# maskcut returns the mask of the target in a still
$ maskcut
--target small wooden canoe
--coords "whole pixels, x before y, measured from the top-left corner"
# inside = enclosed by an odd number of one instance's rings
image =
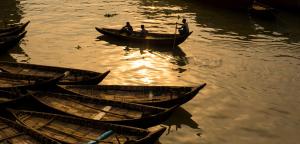
[[[133,103],[137,103],[154,106],[161,107],[169,108],[177,105],[181,105],[189,101],[196,96],[199,91],[207,85],[205,83],[195,87],[191,87],[169,86],[143,86],[121,85],[70,85],[60,86],[62,91],[62,92],[69,93],[79,94],[84,96],[95,97],[101,99],[118,101],[125,102]]]
[[[11,27],[4,28],[0,28],[0,33],[3,33],[13,31],[17,29],[23,29],[24,30],[30,22],[31,21],[26,21],[28,22],[20,24],[9,26]]]
[[[100,143],[126,144],[151,144],[155,142],[162,134],[165,131],[166,127],[157,126],[153,128],[148,129],[144,129],[126,126],[120,125],[97,122],[94,121],[67,116],[55,114],[46,113],[29,111],[19,110],[10,110],[19,122],[32,129],[55,140],[59,141],[63,143],[74,144],[86,144],[93,141],[96,141]]]
[[[107,71],[103,73],[100,73],[92,71],[76,69],[72,68],[60,67],[41,65],[33,64],[20,63],[6,62],[1,62],[0,60],[0,69],[2,72],[13,73],[23,75],[30,75],[30,76],[42,79],[48,79],[55,76],[59,75],[67,71],[69,71],[70,72],[68,76],[64,77],[60,82],[59,80],[59,84],[66,85],[90,85],[97,84],[103,80],[109,73],[111,71]]]
[[[31,129],[19,124],[7,119],[0,117],[0,143],[3,144],[47,144],[59,144],[59,142],[56,142],[56,141],[49,138],[43,136],[37,132]]]
[[[58,76],[52,78],[44,79],[40,79],[36,77],[33,77],[29,75],[21,75],[8,73],[4,73],[0,72],[0,90],[9,90],[11,89],[15,90],[34,89],[44,88],[45,87],[55,85],[58,81],[64,77],[65,77],[66,74],[64,73]]]
[[[139,32],[134,32],[130,35],[128,35],[124,33],[121,34],[119,29],[100,28],[96,27],[95,29],[99,32],[105,35],[113,37],[119,40],[131,42],[135,43],[139,43],[149,45],[153,45],[172,46],[176,46],[184,42],[192,33],[193,32],[191,32],[187,35],[181,36],[183,35],[175,34],[177,35],[172,34],[168,34],[152,33],[148,33],[146,37],[142,36],[141,35]]]
[[[149,106],[139,104],[135,104],[113,101],[81,96],[81,95],[64,94],[55,92],[49,90],[47,91],[30,91],[31,96],[37,100],[44,105],[52,109],[71,115],[82,118],[98,121],[120,124],[135,126],[140,127],[146,127],[156,125],[166,120],[170,116],[172,112],[177,106],[168,109]]]
[[[2,30],[2,33],[0,28],[0,37],[10,36],[20,34],[22,32],[23,32],[30,22],[30,21],[27,22],[19,26],[14,26],[16,27],[5,29],[7,30]]]
[[[28,31],[25,31],[21,33],[20,34],[7,36],[3,37],[0,37],[0,52],[4,52],[10,49],[11,48],[12,48],[18,44],[22,38],[24,38],[27,32]]]

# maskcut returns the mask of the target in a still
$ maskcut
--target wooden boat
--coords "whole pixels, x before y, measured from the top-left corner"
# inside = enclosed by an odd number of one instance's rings
[[[144,129],[126,126],[120,125],[97,122],[94,121],[67,116],[55,114],[46,113],[29,111],[19,110],[10,110],[19,122],[32,129],[55,140],[59,141],[63,143],[74,144],[85,143],[85,144],[94,142],[103,143],[126,144],[151,144],[155,142],[162,134],[166,128],[164,127],[158,126],[148,129]]]
[[[0,33],[2,33],[12,31],[16,29],[22,28],[20,27],[26,28],[27,26],[30,22],[30,21],[25,22],[27,23],[18,24],[10,26],[6,28],[0,28]]]
[[[105,35],[113,37],[119,40],[132,42],[135,43],[139,43],[149,45],[155,45],[172,46],[176,46],[184,42],[188,37],[188,36],[192,34],[192,32],[191,32],[187,35],[181,36],[183,35],[175,34],[177,35],[172,34],[168,34],[152,33],[148,33],[146,37],[142,36],[141,35],[139,32],[134,32],[130,35],[128,35],[124,33],[121,34],[119,29],[100,28],[96,27],[95,29],[99,32]]]
[[[6,51],[11,48],[18,44],[21,39],[24,38],[27,32],[28,31],[25,31],[21,33],[20,34],[8,36],[2,37],[0,37],[0,51]]]
[[[136,103],[160,107],[166,107],[166,108],[184,104],[196,96],[199,91],[207,85],[205,83],[195,87],[191,87],[169,86],[149,86],[115,85],[70,85],[60,86],[62,92],[78,94],[91,97],[95,97],[101,99],[119,101],[123,102]]]
[[[20,91],[28,89],[42,89],[51,86],[55,85],[61,79],[66,76],[68,72],[66,72],[62,74],[55,77],[50,78],[46,79],[40,79],[36,77],[33,77],[29,75],[22,75],[7,73],[1,73],[0,71],[0,90],[15,90]]]
[[[140,127],[146,127],[156,125],[164,121],[169,117],[171,113],[177,106],[168,109],[149,106],[144,105],[127,103],[100,99],[88,97],[84,97],[80,95],[76,95],[59,93],[48,90],[46,91],[30,91],[31,96],[44,105],[50,108],[60,112],[82,118],[98,121],[113,123],[135,126]]]
[[[30,21],[27,22],[21,25],[8,28],[4,29],[0,29],[0,37],[10,36],[14,35],[19,34],[22,32],[23,32],[30,22]]]
[[[57,144],[59,143],[49,138],[43,136],[37,132],[31,129],[16,123],[10,120],[0,117],[0,143],[3,144],[46,144]]]
[[[68,84],[76,85],[97,84],[103,80],[109,73],[111,71],[107,71],[103,73],[100,73],[86,70],[82,70],[78,69],[61,67],[49,66],[33,64],[20,63],[6,62],[1,62],[0,60],[0,69],[2,72],[13,73],[23,75],[28,75],[41,79],[48,79],[55,76],[59,75],[67,71],[70,72],[69,75],[61,79],[62,80],[57,83],[64,85],[70,85]]]

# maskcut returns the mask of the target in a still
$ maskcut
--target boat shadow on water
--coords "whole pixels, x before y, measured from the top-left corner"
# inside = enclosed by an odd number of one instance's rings
[[[164,125],[168,126],[166,133],[167,135],[172,132],[172,127],[175,127],[175,131],[177,131],[182,128],[182,125],[186,125],[193,129],[197,129],[201,130],[197,122],[195,122],[192,118],[192,113],[191,115],[188,111],[181,107],[180,107],[176,109],[168,120],[163,123]]]
[[[157,55],[164,57],[165,57],[166,54],[166,57],[170,58],[171,62],[172,63],[179,66],[184,66],[188,64],[188,59],[186,56],[185,52],[178,46],[173,47],[171,46],[155,46],[142,44],[134,43],[130,43],[122,41],[119,41],[111,37],[105,35],[101,35],[96,38],[97,41],[105,41],[109,44],[107,45],[115,45],[124,47],[125,55],[126,55],[134,51],[135,50],[139,50],[141,55],[146,54],[144,53],[148,52],[152,54]]]

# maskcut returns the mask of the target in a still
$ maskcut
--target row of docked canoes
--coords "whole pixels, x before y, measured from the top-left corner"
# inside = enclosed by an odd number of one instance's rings
[[[21,39],[24,38],[27,32],[25,29],[30,22],[30,21],[27,22],[23,24],[18,25],[14,25],[6,28],[0,28],[0,52],[4,52],[18,44]]]
[[[115,85],[97,85],[108,75],[109,71],[102,73],[77,69],[59,67],[20,63],[0,62],[0,106],[2,111],[0,117],[7,117],[15,122],[3,119],[0,120],[0,142],[17,143],[24,140],[33,141],[45,141],[40,143],[50,142],[74,143],[152,143],[159,138],[166,128],[156,125],[166,120],[176,108],[192,99],[207,84],[202,84],[195,87],[165,86],[147,86]]]

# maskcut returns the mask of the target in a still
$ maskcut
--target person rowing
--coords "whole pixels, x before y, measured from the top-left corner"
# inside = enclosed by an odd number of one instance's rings
[[[178,25],[180,25],[182,26],[178,28],[179,34],[182,35],[188,35],[189,33],[189,27],[187,22],[186,19],[183,19],[182,22],[183,23]],[[179,23],[175,23],[177,24]]]
[[[141,32],[140,33],[142,37],[146,37],[148,33],[148,31],[146,30],[144,25],[141,25]]]
[[[126,25],[123,27],[122,28],[120,31],[120,33],[126,33],[127,35],[131,35],[133,33],[133,29],[129,22],[126,22]]]

